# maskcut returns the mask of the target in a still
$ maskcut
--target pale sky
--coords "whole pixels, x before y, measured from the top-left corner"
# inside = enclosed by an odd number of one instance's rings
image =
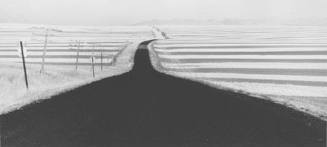
[[[0,22],[23,23],[59,24],[67,25],[100,25],[119,24],[134,23],[146,20],[159,19],[219,19],[230,18],[235,19],[239,18],[248,19],[281,19],[304,18],[327,18],[327,0],[0,0]]]

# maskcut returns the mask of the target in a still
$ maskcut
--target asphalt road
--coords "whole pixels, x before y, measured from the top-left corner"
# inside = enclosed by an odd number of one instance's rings
[[[282,106],[266,101],[244,95],[216,89],[194,82],[169,76],[155,71],[150,62],[149,53],[146,49],[148,41],[140,45],[135,57],[135,64],[132,71],[122,75],[109,78],[94,83],[40,102],[2,116],[2,143],[4,147],[221,147],[325,147],[326,142],[325,122],[315,118]]]

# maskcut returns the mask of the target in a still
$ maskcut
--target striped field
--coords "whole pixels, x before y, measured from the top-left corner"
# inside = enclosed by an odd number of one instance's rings
[[[239,91],[260,97],[270,99],[276,102],[281,103],[326,119],[327,117],[327,27],[256,27],[232,27],[228,26],[212,27],[182,27],[162,26],[161,29],[168,35],[170,39],[157,41],[152,46],[159,59],[162,69],[166,72],[175,75],[201,81],[220,88],[225,88],[236,91]]]
[[[4,26],[0,27],[0,62],[21,62],[21,58],[17,55],[20,48],[19,41],[23,41],[28,55],[26,59],[27,63],[40,64],[44,61],[46,65],[90,65],[91,63],[90,57],[95,57],[96,64],[110,65],[124,48],[126,48],[129,44],[135,40],[142,38],[142,36],[151,35],[151,32],[144,29],[134,30],[128,27],[112,28],[84,28],[54,27],[56,26],[48,27],[39,27],[24,25],[15,26],[11,25],[9,26]]]

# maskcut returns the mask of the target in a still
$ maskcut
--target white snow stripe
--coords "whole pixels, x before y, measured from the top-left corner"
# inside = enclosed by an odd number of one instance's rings
[[[306,51],[327,51],[327,48],[232,48],[228,49],[220,48],[208,48],[190,49],[186,49],[188,48],[182,49],[164,49],[156,48],[155,50],[159,52],[179,53],[188,52],[192,52],[197,53],[197,52],[201,53],[210,52],[264,52],[289,52]]]
[[[203,47],[216,47],[227,46],[248,47],[261,47],[259,46],[278,47],[285,46],[290,47],[294,46],[309,47],[316,47],[327,46],[327,44],[313,44],[305,43],[301,44],[297,43],[292,44],[280,43],[281,44],[275,43],[220,43],[204,44],[190,43],[186,43],[184,44],[154,44],[154,47],[186,47],[184,48],[190,47],[194,47],[198,46]]]
[[[158,56],[161,58],[174,59],[217,59],[221,58],[228,59],[327,59],[327,55],[282,55],[284,56],[276,55],[163,55],[159,54]]]
[[[298,81],[302,81],[323,82],[327,82],[327,76],[303,76],[285,75],[271,75],[253,74],[245,74],[227,73],[202,73],[196,72],[198,73],[182,72],[170,72],[172,73],[188,77],[193,78],[224,78],[228,79],[232,78],[243,79],[252,79],[271,80],[283,80],[288,81],[286,80]]]
[[[265,63],[237,62],[217,63],[171,63],[163,62],[161,63],[164,67],[169,68],[181,68],[186,69],[191,68],[189,69],[195,68],[199,69],[204,68],[240,68],[249,69],[247,68],[256,69],[327,69],[327,63],[269,63]]]

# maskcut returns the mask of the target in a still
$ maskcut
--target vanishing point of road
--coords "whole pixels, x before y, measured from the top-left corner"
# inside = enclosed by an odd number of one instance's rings
[[[166,75],[157,71],[152,67],[147,46],[150,41],[141,43],[135,55],[135,64],[131,71],[122,75],[111,77],[37,103],[25,107],[21,109],[2,116],[2,147],[9,147],[326,147],[325,122],[321,120],[274,103],[245,95],[217,89],[198,83]]]

